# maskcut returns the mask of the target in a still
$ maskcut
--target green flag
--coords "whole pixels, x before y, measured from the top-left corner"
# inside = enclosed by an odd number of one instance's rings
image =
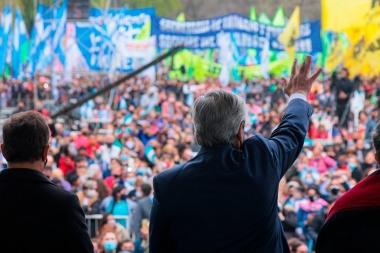
[[[180,22],[185,22],[186,21],[185,14],[186,13],[182,12],[177,16],[176,20]]]
[[[286,18],[284,10],[282,6],[280,6],[277,10],[272,21],[272,25],[274,26],[281,27],[285,27],[286,25]]]
[[[261,13],[258,19],[259,22],[263,24],[270,25],[271,25],[271,21],[268,16],[264,13]]]
[[[141,29],[140,33],[136,36],[136,40],[145,40],[150,38],[151,32],[151,21],[148,21],[148,22],[144,24],[144,25]]]
[[[250,9],[250,20],[255,21],[257,20],[255,7],[252,6]],[[248,53],[249,56],[255,57],[257,53],[258,52],[254,49],[248,49],[247,53]],[[251,70],[250,75],[252,72]],[[252,76],[254,76],[253,73]],[[250,77],[245,77],[248,78]],[[250,78],[252,78],[251,76]]]
[[[250,9],[250,20],[255,21],[257,20],[255,7],[252,6]]]

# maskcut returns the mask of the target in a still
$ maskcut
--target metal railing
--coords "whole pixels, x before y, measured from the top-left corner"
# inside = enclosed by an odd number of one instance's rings
[[[104,216],[100,214],[97,214],[93,215],[85,215],[85,217],[89,233],[91,236],[92,237],[96,236],[99,230],[99,222],[103,217]],[[121,220],[125,220],[126,222],[126,231],[130,231],[130,219],[128,215],[113,215],[113,216],[116,221]]]

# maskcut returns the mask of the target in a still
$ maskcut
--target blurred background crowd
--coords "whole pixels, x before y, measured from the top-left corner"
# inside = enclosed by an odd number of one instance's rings
[[[230,83],[228,87],[222,87],[216,78],[200,83],[193,81],[167,80],[163,74],[153,83],[147,78],[135,78],[127,81],[114,90],[113,94],[106,94],[88,102],[72,112],[70,117],[52,120],[50,107],[41,104],[25,104],[26,98],[32,98],[34,89],[28,80],[7,80],[0,84],[1,104],[3,108],[13,106],[13,113],[30,109],[36,109],[46,116],[51,130],[51,148],[44,174],[54,183],[77,195],[85,213],[96,252],[148,252],[149,238],[148,234],[150,210],[153,198],[152,179],[156,174],[186,162],[196,155],[200,148],[194,141],[191,108],[195,99],[209,90],[224,89],[234,92],[246,100],[249,111],[245,129],[246,138],[259,133],[268,138],[279,123],[286,107],[288,98],[284,95],[282,81],[276,78],[245,80]],[[278,214],[293,252],[301,253],[312,252],[320,229],[324,222],[327,214],[337,198],[378,168],[372,146],[371,135],[378,120],[378,102],[380,78],[369,79],[358,76],[353,80],[349,79],[347,70],[343,69],[330,76],[326,75],[313,85],[308,101],[313,105],[314,110],[304,148],[296,161],[280,182],[278,197]],[[78,99],[97,91],[102,84],[111,82],[100,78],[76,76],[70,84],[59,86],[56,91],[48,90],[49,78],[40,80],[39,96],[50,96],[58,104],[68,103],[70,99]],[[6,169],[6,161],[2,158],[2,167]]]

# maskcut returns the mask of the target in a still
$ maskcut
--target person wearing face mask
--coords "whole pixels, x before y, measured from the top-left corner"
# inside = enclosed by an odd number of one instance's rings
[[[134,230],[136,239],[140,239],[141,235],[140,231],[141,227],[141,223],[143,219],[148,219],[149,221],[151,210],[152,204],[152,200],[153,200],[151,196],[152,188],[149,184],[143,183],[138,188],[136,192],[136,196],[140,196],[138,199],[136,208],[133,216],[134,218]]]
[[[128,158],[129,158],[127,154],[123,153],[119,155],[121,156],[119,157],[121,162],[122,162],[123,167],[124,166],[128,165]]]
[[[150,113],[158,104],[159,100],[158,88],[156,86],[152,86],[148,88],[145,94],[141,96],[140,105],[144,110],[143,109],[143,114],[146,115]]]
[[[104,179],[104,181],[108,188],[109,189],[111,190],[115,184],[122,184],[123,182],[122,180],[122,176],[125,170],[124,169],[122,166],[122,163],[120,159],[114,158],[111,161],[110,168],[111,166],[111,176],[108,177]]]
[[[305,232],[305,228],[307,227],[311,220],[314,215],[323,208],[327,206],[327,202],[321,198],[320,199],[319,195],[318,187],[315,185],[311,185],[307,190],[307,199],[306,199],[300,203],[299,208],[297,215],[298,219],[298,223],[299,227],[303,229]]]
[[[112,198],[106,210],[106,212],[114,215],[121,215],[125,216],[130,214],[129,211],[127,200],[127,195],[126,188],[122,185],[117,185],[113,190],[112,194]],[[117,220],[117,222],[123,226],[125,228],[127,227],[126,220]]]
[[[110,193],[110,192],[102,177],[102,173],[100,169],[99,165],[95,164],[91,164],[87,170],[86,177],[88,179],[96,181],[97,185],[97,192],[99,193],[99,197],[100,201],[101,201],[111,194]]]
[[[135,142],[132,137],[129,137],[125,143],[125,146],[128,148],[126,149],[133,150],[135,147]]]
[[[151,125],[148,121],[143,121],[145,122],[141,122],[141,128],[137,134],[137,138],[143,143],[144,147],[149,141],[154,140],[157,138],[152,134]]]
[[[76,193],[79,200],[81,206],[85,214],[85,215],[100,214],[100,200],[98,196],[97,188],[97,184],[96,181],[91,180],[87,180],[84,184],[83,186],[83,190]],[[96,226],[96,220],[91,219],[93,220],[88,221],[91,222],[90,228],[89,233],[90,231],[90,236],[92,237],[97,235]]]
[[[118,241],[122,241],[130,238],[129,234],[123,226],[116,222],[116,221],[113,215],[111,214],[105,214],[101,220],[100,223],[100,232],[99,230],[100,235],[103,231],[110,230],[112,230],[116,235]]]
[[[165,119],[174,119],[177,113],[177,109],[175,104],[176,100],[176,96],[175,93],[169,93],[168,98],[168,100],[162,103],[162,117]]]
[[[126,239],[119,243],[118,247],[118,251],[116,252],[121,253],[135,253],[135,247],[133,241],[129,239]]]
[[[101,153],[99,149],[95,154],[95,157],[94,164],[97,164],[100,168],[102,172],[102,178],[106,178],[111,175],[109,168],[109,164],[107,162],[103,161]]]
[[[109,231],[104,231],[102,235],[100,236],[101,246],[102,250],[101,253],[116,253],[117,251],[117,246],[118,240],[117,242],[116,234],[111,230],[107,230]]]
[[[115,157],[119,157],[121,150],[121,148],[115,145],[113,145],[115,141],[115,139],[114,135],[110,134],[107,134],[105,138],[105,144],[100,147],[101,159],[105,162],[109,164],[110,164],[111,160],[111,158]]]
[[[78,192],[77,195],[85,214],[99,214],[100,212],[100,202],[99,195],[97,191],[97,185],[96,181],[91,180],[88,180],[84,183],[83,187],[83,191]]]
[[[80,177],[76,174],[72,174],[71,176],[67,178],[67,180],[70,184],[71,185],[71,189],[70,191],[75,194],[81,191],[82,191],[83,187],[83,183]]]

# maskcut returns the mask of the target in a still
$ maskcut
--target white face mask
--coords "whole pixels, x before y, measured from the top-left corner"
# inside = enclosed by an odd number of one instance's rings
[[[83,185],[87,180],[86,176],[80,176],[80,180],[82,181]]]
[[[90,198],[94,197],[96,194],[96,190],[94,189],[89,189],[87,192],[87,196]]]
[[[307,151],[306,155],[308,159],[311,159],[313,156],[313,152],[311,151]]]
[[[142,192],[137,190],[136,193],[136,197],[139,198],[143,197],[143,194],[141,193]]]

